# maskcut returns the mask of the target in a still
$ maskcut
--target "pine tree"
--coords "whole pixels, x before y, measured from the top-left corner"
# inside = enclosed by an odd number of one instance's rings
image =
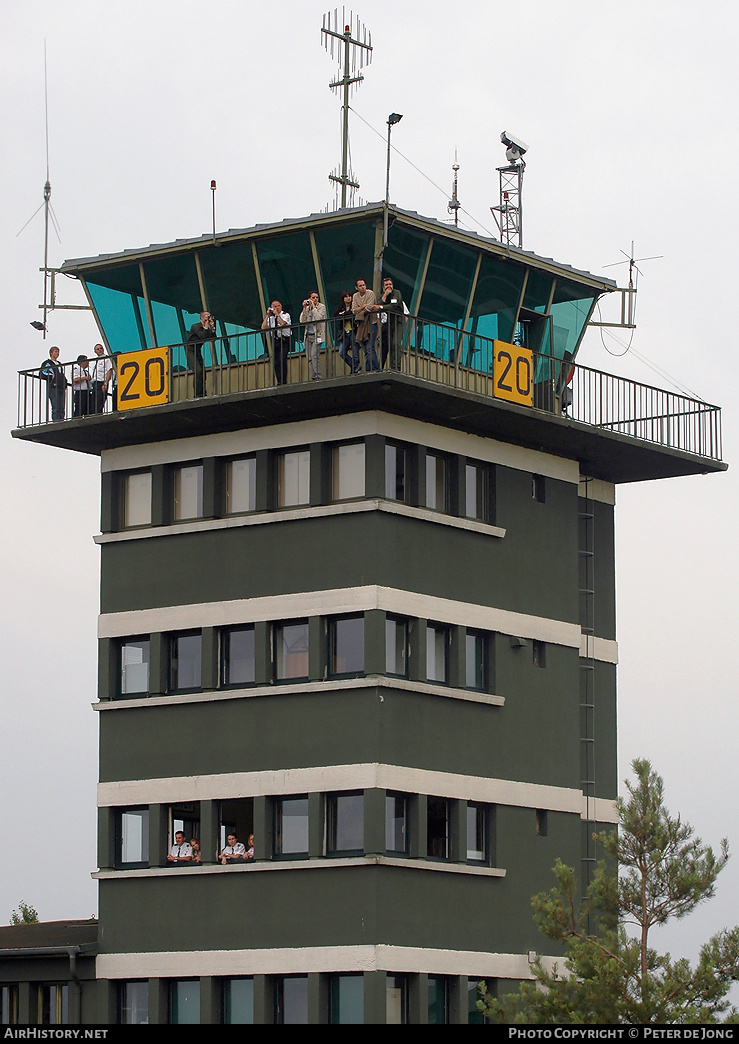
[[[722,839],[718,856],[695,835],[692,826],[670,816],[664,804],[664,782],[646,760],[633,761],[636,783],[626,782],[628,797],[617,802],[619,829],[595,835],[608,860],[599,863],[583,903],[575,872],[558,860],[553,870],[558,884],[548,893],[541,893],[531,900],[537,925],[546,936],[565,945],[565,958],[549,971],[538,958],[532,967],[536,981],[522,983],[518,992],[496,1000],[485,993],[478,1006],[493,1022],[606,1024],[629,1023],[634,1025],[739,1021],[739,1015],[725,997],[739,976],[739,927],[723,930],[702,946],[697,964],[656,952],[649,944],[650,929],[671,919],[680,919],[714,895],[716,879],[729,858],[727,841]]]

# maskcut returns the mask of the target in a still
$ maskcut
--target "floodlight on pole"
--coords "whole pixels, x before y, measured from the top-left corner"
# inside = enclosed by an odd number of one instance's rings
[[[402,114],[395,113],[391,113],[388,118],[387,123],[388,128],[387,147],[386,193],[385,194],[383,247],[387,246],[388,240],[388,218],[389,196],[390,170],[390,150],[391,146],[390,142],[391,130],[392,126],[400,122],[403,117]]]

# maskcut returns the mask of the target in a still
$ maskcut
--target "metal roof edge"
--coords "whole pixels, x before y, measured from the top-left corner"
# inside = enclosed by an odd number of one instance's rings
[[[610,292],[618,287],[615,281],[515,246],[505,244],[498,240],[470,230],[460,229],[437,219],[391,205],[390,212],[398,218],[418,227],[443,233],[447,237],[510,259],[558,273],[565,273],[604,292]],[[268,233],[279,233],[298,230],[317,223],[338,224],[364,217],[384,214],[384,203],[370,203],[359,207],[317,212],[301,218],[287,218],[274,222],[260,223],[250,227],[216,233],[215,242],[220,245],[236,240],[256,238]],[[153,254],[184,252],[200,246],[205,247],[212,246],[214,238],[211,232],[198,237],[188,238],[94,256],[65,260],[60,269],[69,274],[119,263],[141,260]]]

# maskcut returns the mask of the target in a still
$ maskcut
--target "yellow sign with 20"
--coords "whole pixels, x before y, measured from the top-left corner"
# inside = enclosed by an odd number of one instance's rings
[[[118,410],[129,410],[166,403],[169,399],[169,348],[159,347],[117,356]]]

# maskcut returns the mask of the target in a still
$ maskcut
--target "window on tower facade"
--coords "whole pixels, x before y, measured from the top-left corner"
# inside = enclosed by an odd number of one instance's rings
[[[402,677],[408,677],[408,620],[387,615],[386,620],[386,665],[385,669],[387,674]]]
[[[255,632],[253,624],[238,627],[224,628],[221,632],[221,682],[224,687],[231,687],[254,684],[255,680]]]
[[[329,675],[334,676],[356,675],[364,673],[364,618],[361,614],[334,618],[328,622],[329,653]]]
[[[294,857],[307,856],[309,844],[308,825],[308,799],[306,794],[301,796],[276,798],[274,802],[274,845],[273,854],[278,857]]]
[[[426,674],[427,680],[434,682],[448,683],[448,662],[449,630],[447,626],[439,624],[428,624],[426,636],[427,641],[426,654]]]
[[[365,442],[356,442],[334,446],[332,450],[332,497],[334,501],[358,498],[365,496]]]
[[[150,471],[144,471],[126,474],[123,479],[123,524],[125,528],[150,525],[152,517],[152,476]]]
[[[146,695],[149,691],[150,651],[150,639],[141,637],[123,640],[120,645],[120,682],[119,689],[122,696]]]
[[[465,466],[465,514],[467,518],[483,521],[489,521],[489,468],[485,464],[473,462],[467,462]]]
[[[187,633],[170,636],[170,667],[169,690],[173,692],[181,692],[190,691],[201,688],[202,636],[201,632]]]
[[[277,461],[277,482],[278,506],[282,508],[309,504],[310,498],[310,452],[308,448],[279,453]]]
[[[447,798],[429,797],[427,808],[427,854],[430,858],[446,860],[450,855],[449,837],[450,817],[450,803]]]
[[[148,980],[133,980],[118,983],[118,1023],[124,1025],[141,1025],[148,1024],[149,1019],[148,1004]]]
[[[359,853],[364,850],[364,796],[362,791],[352,793],[342,793],[328,794],[326,800],[327,854],[340,854]]]
[[[116,866],[123,869],[149,867],[149,807],[123,809],[118,811],[116,821]]]
[[[307,620],[284,621],[273,626],[273,649],[275,679],[279,681],[307,678],[309,673],[309,643],[308,624]]]
[[[439,454],[428,451],[426,455],[426,507],[443,512],[448,511],[449,493],[449,468],[447,458]]]
[[[256,509],[256,460],[254,456],[249,456],[228,461],[226,465],[225,504],[225,514],[231,514],[251,512]]]
[[[467,688],[482,691],[487,690],[488,678],[487,651],[487,635],[481,632],[467,630],[465,637],[465,683]]]
[[[364,978],[362,974],[346,974],[344,975],[332,975],[329,979],[329,1024],[364,1024]]]
[[[385,446],[385,497],[390,500],[408,502],[408,453],[406,447],[395,443],[387,442]]]
[[[175,521],[184,521],[203,517],[203,463],[199,463],[175,467],[173,477],[173,516]]]

